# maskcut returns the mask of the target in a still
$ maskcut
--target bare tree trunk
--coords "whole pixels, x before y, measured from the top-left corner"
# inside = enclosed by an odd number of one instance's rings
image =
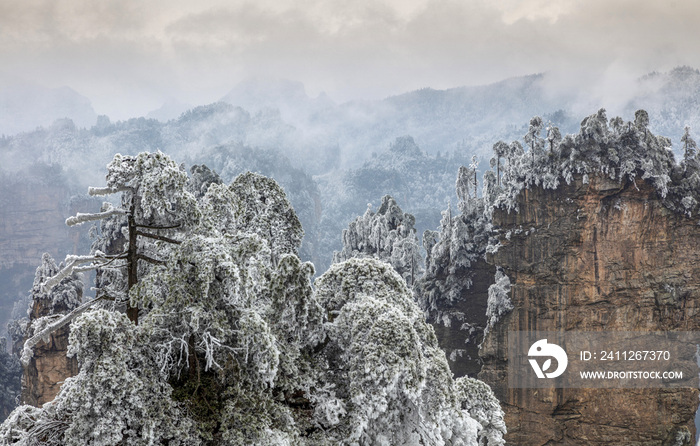
[[[126,313],[128,318],[137,325],[138,323],[138,308],[131,306],[129,295],[129,292],[133,286],[137,284],[138,278],[138,263],[137,240],[137,228],[134,215],[135,211],[135,204],[132,196],[132,202],[130,208],[130,212],[128,216],[128,227],[129,241],[127,255],[127,272],[128,276],[127,289],[127,309]]]

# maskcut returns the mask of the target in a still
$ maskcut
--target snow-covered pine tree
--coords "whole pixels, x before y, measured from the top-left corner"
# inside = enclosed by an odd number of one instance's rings
[[[688,170],[689,167],[697,171],[698,170],[697,155],[697,144],[690,134],[690,127],[685,125],[683,137],[682,135],[681,140],[683,144],[683,161],[682,163],[684,171]]]
[[[507,157],[509,151],[509,147],[506,143],[502,141],[497,141],[493,146],[494,156],[491,158],[490,163],[491,168],[496,167],[496,173],[497,185],[501,185],[501,160]]]
[[[544,139],[540,136],[543,126],[543,121],[541,117],[537,116],[530,119],[528,131],[523,138],[530,150],[530,154],[532,161],[533,168],[538,162],[544,147]]]
[[[284,254],[290,254],[297,255],[304,233],[300,222],[285,193],[276,181],[256,173],[247,172],[238,176],[230,186],[231,191],[237,198],[240,208],[237,229],[256,234],[267,241],[271,251],[273,263],[277,263]]]
[[[549,143],[549,151],[550,155],[553,155],[555,151],[555,147],[559,144],[562,138],[561,132],[558,127],[552,125],[551,121],[546,128],[547,133],[546,138]]]
[[[194,195],[186,190],[188,178],[186,173],[166,155],[160,152],[154,153],[143,152],[135,156],[124,156],[117,154],[107,166],[107,186],[101,188],[89,187],[89,195],[100,196],[121,193],[121,206],[116,208],[110,203],[105,203],[101,212],[93,214],[80,213],[66,220],[67,225],[72,226],[91,221],[111,220],[108,226],[110,230],[97,246],[103,247],[111,243],[115,234],[121,232],[126,240],[121,252],[108,254],[95,247],[90,255],[67,257],[65,267],[55,275],[47,279],[43,287],[48,290],[73,272],[81,272],[100,268],[118,270],[120,275],[126,276],[125,285],[119,288],[109,287],[109,296],[105,286],[95,299],[107,298],[126,305],[126,312],[130,320],[138,322],[139,309],[131,305],[128,292],[138,281],[141,262],[160,264],[163,260],[154,256],[152,252],[165,244],[179,244],[179,240],[173,238],[173,230],[183,231],[198,224],[200,216]]]
[[[190,168],[191,177],[186,188],[198,199],[205,195],[211,184],[222,184],[222,180],[218,174],[205,165],[195,165]]]

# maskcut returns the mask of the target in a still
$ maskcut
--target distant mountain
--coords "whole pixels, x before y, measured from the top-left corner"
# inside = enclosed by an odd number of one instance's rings
[[[173,99],[167,101],[159,108],[150,112],[146,116],[147,119],[155,119],[161,122],[167,122],[167,121],[179,118],[183,113],[193,108],[193,106]]]
[[[429,154],[452,152],[475,154],[483,160],[490,158],[492,145],[498,140],[521,140],[527,129],[530,118],[536,115],[541,116],[545,123],[558,126],[563,134],[578,132],[581,120],[607,104],[605,97],[597,101],[593,86],[582,85],[578,88],[563,88],[553,76],[546,73],[510,78],[490,85],[454,88],[443,90],[426,88],[379,100],[349,102],[337,105],[325,97],[309,98],[302,83],[285,80],[249,80],[236,86],[222,101],[244,108],[253,115],[263,110],[277,109],[281,120],[294,128],[292,138],[299,147],[305,147],[306,154],[336,146],[340,152],[340,167],[357,167],[374,152],[385,150],[398,136],[411,135],[422,149]],[[700,134],[700,71],[687,67],[678,67],[667,73],[652,73],[625,87],[627,94],[620,104],[610,103],[609,119],[620,111],[625,120],[633,119],[636,109],[646,109],[649,113],[654,133],[671,137],[678,154],[683,127],[688,124]]]
[[[26,83],[22,84],[7,84],[0,87],[0,134],[11,135],[21,132],[31,131],[41,126],[46,127],[51,125],[56,119],[69,118],[79,127],[90,127],[95,124],[97,116],[92,107],[90,100],[68,87],[50,88]]]
[[[314,99],[307,94],[303,83],[284,79],[258,78],[253,78],[241,82],[234,87],[221,101],[244,109],[254,114],[267,109],[278,109],[284,119],[291,122],[298,121],[304,121],[308,116],[337,106],[324,92]]]
[[[521,138],[526,130],[529,119],[536,114],[541,116],[566,130],[572,127],[573,121],[561,110],[566,110],[570,99],[562,96],[553,97],[546,92],[546,76],[538,74],[514,78],[486,86],[453,88],[445,90],[423,89],[388,98],[381,101],[344,104],[333,119],[340,123],[345,122],[345,138],[357,146],[376,146],[378,141],[384,147],[388,146],[396,136],[410,134],[423,149],[429,153],[459,150],[489,157],[491,145],[498,139],[512,140]],[[363,119],[352,119],[359,116]]]

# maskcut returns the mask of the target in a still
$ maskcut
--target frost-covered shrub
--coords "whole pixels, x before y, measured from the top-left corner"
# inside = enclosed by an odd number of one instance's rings
[[[488,385],[481,381],[467,377],[460,377],[455,380],[455,387],[462,409],[466,410],[472,418],[479,422],[481,428],[478,433],[479,445],[490,446],[499,446],[505,444],[504,436],[507,431],[504,419],[504,414],[499,402]]]
[[[315,414],[331,442],[339,444],[404,444],[427,445],[450,444],[475,444],[477,425],[458,405],[454,397],[453,384],[444,354],[439,348],[432,328],[426,323],[404,282],[389,265],[373,259],[352,259],[334,266],[316,281],[318,301],[331,313],[326,327],[327,339],[321,352],[323,363],[319,382],[310,394],[318,409]]]
[[[273,180],[262,175],[248,172],[238,176],[231,185],[230,189],[240,202],[240,217],[236,226],[240,231],[254,233],[268,241],[273,257],[273,262],[277,262],[283,254],[297,254],[304,234],[300,221],[281,187]]]
[[[125,315],[104,310],[98,310],[81,315],[73,322],[68,353],[76,356],[80,365],[79,374],[66,380],[56,398],[39,409],[23,406],[17,409],[0,428],[0,438],[5,444],[88,445],[147,445],[165,442],[175,445],[194,445],[200,443],[192,434],[194,426],[182,410],[170,398],[171,388],[160,376],[151,358],[147,344],[143,343],[141,332]]]

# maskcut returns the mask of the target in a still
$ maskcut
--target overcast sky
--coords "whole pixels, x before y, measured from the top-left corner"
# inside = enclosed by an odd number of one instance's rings
[[[654,70],[665,71],[680,64],[700,67],[700,2],[696,0],[462,0],[458,1],[404,0],[258,0],[254,2],[205,0],[0,0],[0,81],[6,85],[21,80],[52,87],[68,85],[90,99],[96,111],[119,119],[144,114],[172,98],[195,105],[212,102],[224,96],[238,81],[254,76],[278,77],[302,81],[312,97],[324,91],[337,101],[379,98],[423,87],[443,88],[489,83],[513,76],[548,71],[562,88],[595,81],[595,94],[614,94],[628,80]]]

